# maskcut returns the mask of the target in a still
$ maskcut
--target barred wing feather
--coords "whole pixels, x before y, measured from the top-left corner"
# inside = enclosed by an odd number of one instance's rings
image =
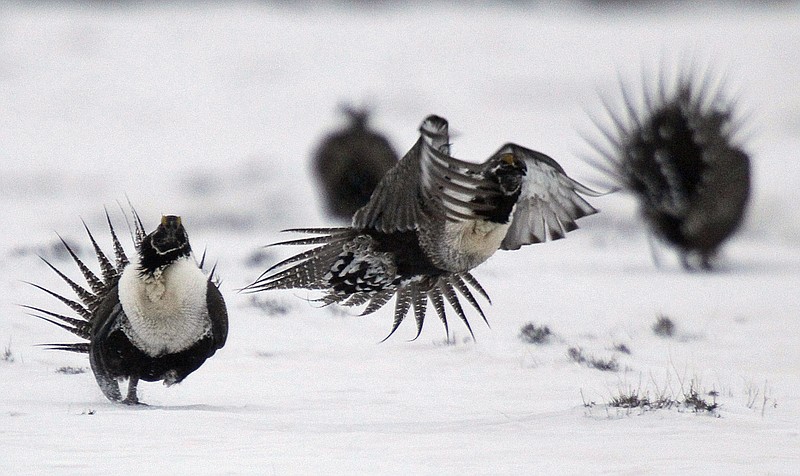
[[[513,217],[511,225],[501,245],[502,250],[515,250],[525,245],[563,238],[565,234],[578,228],[575,222],[579,218],[597,213],[597,209],[590,205],[580,194],[595,197],[603,194],[583,185],[567,176],[563,168],[549,156],[514,144],[506,144],[495,155],[511,153],[525,162],[527,171]]]

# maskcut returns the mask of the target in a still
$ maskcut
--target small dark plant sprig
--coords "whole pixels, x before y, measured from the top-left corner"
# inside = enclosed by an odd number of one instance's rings
[[[582,349],[578,347],[570,347],[567,352],[568,357],[575,362],[598,370],[605,371],[615,372],[619,370],[619,364],[613,356],[609,359],[600,359],[590,355],[585,355]]]
[[[709,392],[708,394],[712,399],[711,404],[702,397],[700,395],[694,387],[694,383],[692,380],[689,390],[684,394],[682,403],[684,407],[696,413],[707,412],[714,412],[719,406],[716,400],[716,392]]]
[[[663,409],[668,409],[680,404],[675,400],[662,395],[655,398],[650,398],[646,391],[642,396],[638,390],[630,390],[627,392],[620,391],[619,395],[612,397],[608,404],[610,407],[627,409],[638,409],[645,411]]]
[[[15,362],[15,358],[11,348],[11,343],[7,344],[3,350],[2,355],[0,358],[3,362],[11,363]]]
[[[519,335],[520,339],[527,343],[539,345],[549,343],[552,336],[552,332],[547,325],[539,326],[531,322],[529,322],[522,327]]]
[[[286,315],[289,311],[289,307],[276,299],[259,297],[251,294],[250,301],[250,306],[255,308],[261,311],[269,317],[276,317]]]
[[[762,391],[752,383],[748,384],[746,389],[747,395],[746,407],[749,409],[754,409],[758,406],[759,396],[761,396],[761,415],[763,418],[769,403],[769,406],[775,408],[778,404],[776,399],[772,398],[768,395],[769,391],[768,382],[765,381],[764,386]]]
[[[655,323],[653,324],[652,329],[655,335],[665,338],[671,338],[675,336],[676,330],[676,326],[674,322],[667,316],[663,314],[659,314]]]
[[[82,374],[87,372],[87,367],[82,367],[64,366],[56,369],[56,373],[67,375],[75,375]]]
[[[618,395],[613,396],[608,402],[608,406],[628,410],[637,409],[643,411],[641,412],[675,408],[681,410],[689,410],[695,413],[714,413],[720,407],[716,400],[717,392],[712,391],[705,394],[712,398],[710,402],[697,390],[695,382],[692,380],[688,390],[678,397],[669,396],[665,393],[661,393],[654,398],[650,397],[647,391],[643,393],[637,389],[620,390]]]
[[[631,355],[631,352],[632,353],[630,349],[626,344],[622,343],[618,343],[613,346],[613,350],[621,353],[627,355]]]

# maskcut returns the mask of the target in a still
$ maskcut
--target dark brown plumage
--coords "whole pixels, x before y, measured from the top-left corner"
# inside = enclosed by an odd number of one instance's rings
[[[327,212],[338,219],[349,221],[355,211],[367,203],[374,189],[387,171],[396,164],[398,157],[388,140],[381,134],[370,128],[368,124],[368,112],[347,107],[342,109],[349,119],[348,126],[325,137],[316,151],[313,158],[314,175]]]

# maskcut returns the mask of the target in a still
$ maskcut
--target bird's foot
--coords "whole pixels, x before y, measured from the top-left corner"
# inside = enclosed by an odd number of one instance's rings
[[[120,401],[120,403],[131,406],[146,406],[148,405],[144,403],[139,401],[137,397],[133,396],[135,397],[128,397]]]
[[[168,387],[180,382],[180,380],[177,371],[173,369],[174,370],[170,370],[163,375],[163,384]]]

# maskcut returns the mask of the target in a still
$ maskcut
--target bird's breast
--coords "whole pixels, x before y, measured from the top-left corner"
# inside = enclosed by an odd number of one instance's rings
[[[451,272],[466,272],[484,262],[498,250],[511,223],[502,224],[486,220],[473,220],[462,222],[446,222],[438,247],[439,261],[443,262]]]
[[[165,269],[161,274],[153,277],[142,278],[135,264],[129,265],[122,274],[119,284],[119,298],[128,322],[123,324],[123,328],[130,341],[148,355],[155,357],[185,350],[210,333],[211,325],[206,302],[207,279],[203,272],[188,258],[179,260]]]

